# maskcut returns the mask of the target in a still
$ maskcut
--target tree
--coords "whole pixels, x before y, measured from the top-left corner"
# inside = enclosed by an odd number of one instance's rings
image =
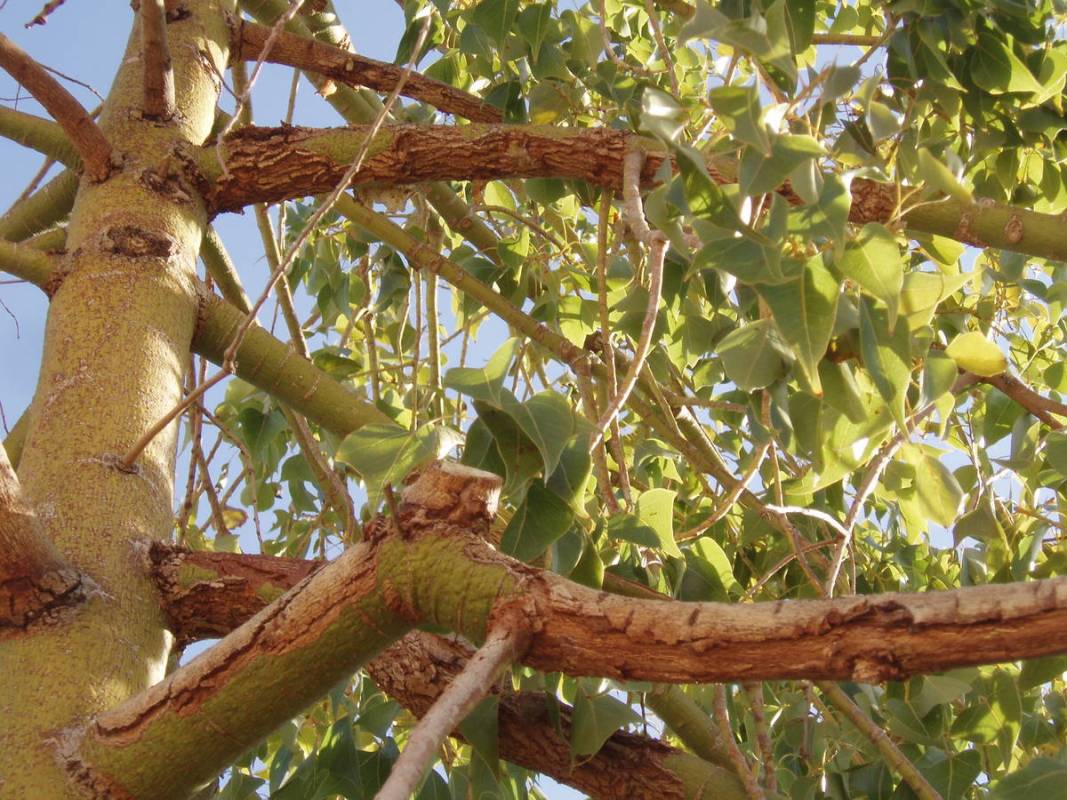
[[[65,167],[0,217],[0,267],[49,294],[48,324],[37,395],[0,450],[0,798],[364,797],[527,796],[541,774],[598,797],[1010,797],[1067,793],[1064,688],[1067,610],[1060,490],[1067,476],[1062,309],[1066,49],[1059,4],[939,1],[844,5],[819,1],[599,3],[575,8],[509,0],[409,5],[395,65],[358,57],[327,0],[139,0],[127,54],[95,118],[28,54],[0,36],[0,63],[53,118],[0,107],[0,132]],[[345,120],[333,129],[253,125],[249,92],[264,61],[300,69]],[[286,342],[255,321],[269,296],[249,298],[211,220],[250,207],[257,218]],[[226,70],[239,101],[232,118],[219,109]],[[182,664],[180,648],[209,637],[219,640]],[[181,502],[174,490],[178,449],[188,465]],[[261,553],[239,552],[251,535],[253,514]],[[509,333],[486,347],[493,319]]]

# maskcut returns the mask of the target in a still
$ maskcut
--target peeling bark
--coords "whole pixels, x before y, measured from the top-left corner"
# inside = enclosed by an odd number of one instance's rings
[[[401,67],[362,56],[317,40],[282,31],[266,55],[266,61],[316,73],[332,80],[351,86],[363,86],[387,94],[394,89],[404,71]],[[437,80],[412,72],[407,77],[400,95],[425,102],[444,112],[454,114],[478,122],[499,122],[502,118],[501,111],[477,97]],[[255,23],[243,22],[240,32],[240,41],[235,44],[234,50],[237,57],[251,61],[263,57],[265,44],[271,28]]]
[[[372,141],[365,164],[352,181],[353,186],[372,184],[411,184],[429,181],[474,180],[545,177],[582,180],[599,187],[622,188],[622,160],[634,141],[646,149],[646,161],[640,177],[643,185],[650,185],[665,156],[654,143],[622,131],[604,128],[564,128],[547,126],[475,124],[467,126],[397,125],[384,127]],[[255,202],[272,202],[322,193],[332,189],[344,174],[366,135],[364,125],[341,129],[245,128],[226,138],[227,176],[221,175],[213,148],[204,149],[198,160],[204,176],[204,193],[214,212],[233,211]],[[902,204],[899,187],[858,178],[851,183],[852,203],[849,220],[854,223],[903,221],[911,230],[937,234],[982,247],[990,246],[1060,260],[1067,258],[1058,217],[982,200],[969,205],[949,198],[923,203],[911,209]],[[730,158],[717,158],[707,163],[710,176],[720,184],[736,183],[736,163]],[[777,190],[793,204],[802,202],[786,184]]]

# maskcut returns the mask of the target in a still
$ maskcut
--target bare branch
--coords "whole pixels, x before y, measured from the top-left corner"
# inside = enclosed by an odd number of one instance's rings
[[[84,107],[48,73],[46,69],[5,36],[0,33],[0,65],[42,104],[66,132],[80,155],[87,175],[91,180],[100,181],[106,179],[111,169],[111,145]]]
[[[389,777],[376,796],[378,800],[405,800],[414,795],[443,741],[490,691],[503,672],[521,655],[529,641],[530,629],[517,614],[506,622],[500,622],[491,631],[485,642],[452,681],[421,720],[391,771]]]
[[[664,262],[668,245],[666,237],[658,231],[653,231],[646,223],[639,185],[645,155],[639,150],[631,150],[623,159],[623,187],[627,222],[639,240],[649,248],[649,265],[650,279],[648,303],[634,357],[620,387],[597,422],[590,438],[590,451],[596,448],[624,405],[637,384],[640,373],[651,347],[661,294]]]
[[[150,119],[169,120],[175,112],[175,90],[174,77],[167,39],[165,0],[141,0],[140,11],[143,78],[143,112]]]
[[[365,86],[380,92],[391,92],[400,81],[404,71],[401,67],[365,57],[317,40],[282,31],[265,57],[267,62],[282,64],[312,72],[350,86]],[[412,71],[400,93],[404,96],[427,103],[444,112],[480,122],[499,122],[503,119],[500,110],[469,93]],[[256,60],[263,55],[270,28],[256,23],[246,22],[241,27],[241,41],[235,49],[237,56],[246,60]]]
[[[1051,415],[1067,416],[1067,405],[1037,393],[1018,378],[1007,373],[989,377],[979,377],[978,380],[996,388],[1053,429],[1058,430],[1063,428],[1064,424]]]

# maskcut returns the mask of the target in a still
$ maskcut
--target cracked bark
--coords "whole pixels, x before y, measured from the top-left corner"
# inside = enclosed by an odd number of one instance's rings
[[[367,158],[351,185],[383,184],[387,185],[454,180],[483,180],[544,177],[583,180],[594,185],[620,189],[622,185],[622,161],[631,142],[638,141],[646,148],[646,161],[641,174],[642,185],[650,185],[665,156],[654,143],[622,131],[605,128],[563,128],[550,126],[473,124],[465,126],[397,125],[383,127],[372,143]],[[333,188],[345,172],[366,135],[364,125],[340,129],[266,128],[248,127],[228,136],[225,145],[228,175],[222,176],[213,147],[203,148],[197,160],[204,175],[204,193],[214,212],[233,211],[255,202],[271,202],[323,193]],[[909,229],[946,236],[962,242],[1062,260],[1066,257],[1058,217],[981,200],[969,205],[950,198],[926,202],[901,214],[898,186],[857,179],[851,182],[851,223],[903,221]],[[736,161],[721,157],[707,162],[712,178],[720,184],[736,183]],[[801,202],[786,184],[777,190],[794,204]]]
[[[643,736],[617,732],[595,756],[573,764],[570,752],[571,710],[562,706],[558,731],[550,715],[546,696],[534,693],[499,692],[500,753],[503,758],[524,767],[541,772],[601,800],[628,798],[647,800],[702,797],[702,787],[706,787],[708,797],[742,797],[740,785],[728,770],[708,764],[703,759]],[[161,600],[176,636],[183,641],[222,634],[262,609],[268,600],[324,566],[324,562],[224,553],[193,552],[154,541],[147,553],[147,566],[161,592]],[[449,680],[459,672],[473,650],[459,640],[412,631],[368,663],[366,670],[380,687],[418,717],[426,713]]]
[[[395,65],[362,56],[329,44],[284,31],[278,35],[274,44],[265,57],[268,62],[286,65],[314,73],[350,86],[364,86],[385,94],[393,90],[405,70]],[[414,72],[409,74],[401,92],[403,96],[425,102],[442,111],[480,122],[499,122],[502,117],[501,111],[477,97],[444,83]],[[233,48],[238,57],[251,62],[262,56],[270,27],[246,21],[241,26],[240,39]]]
[[[73,608],[85,600],[91,589],[91,583],[77,570],[67,564],[43,532],[33,509],[23,496],[15,473],[9,461],[6,449],[0,445],[0,639],[17,635],[36,623],[55,622],[63,611]]]

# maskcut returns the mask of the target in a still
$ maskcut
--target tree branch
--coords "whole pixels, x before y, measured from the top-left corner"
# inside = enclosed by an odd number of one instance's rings
[[[166,31],[166,13],[164,0],[140,0],[140,19],[141,49],[143,72],[143,113],[150,118],[160,120],[169,120],[175,112],[175,84]]]
[[[501,481],[497,476],[457,465],[438,465],[422,471],[405,489],[399,517],[366,530],[364,541],[294,587],[190,663],[127,702],[58,737],[56,753],[74,781],[82,787],[108,786],[108,796],[168,798],[186,797],[192,788],[210,779],[281,722],[296,714],[417,623],[417,610],[396,594],[391,585],[397,573],[407,572],[411,543],[446,535],[456,527],[484,534],[496,512]],[[485,612],[480,625],[509,612],[513,606],[506,601],[470,609],[474,613]]]
[[[0,445],[0,640],[19,634],[35,623],[57,621],[60,613],[81,604],[93,589],[91,582],[77,570],[68,565],[45,535],[34,511],[23,497],[17,477],[8,458],[6,448]]]
[[[0,219],[0,238],[11,241],[21,241],[45,229],[58,221],[68,214],[73,205],[79,179],[74,170],[66,169],[60,173],[27,198],[14,204]]]
[[[428,181],[485,180],[512,178],[569,178],[619,190],[623,184],[622,165],[633,134],[608,128],[575,129],[546,126],[474,124],[466,126],[395,125],[382,128],[373,138],[365,162],[350,182],[353,186],[371,184],[411,184]],[[367,136],[365,126],[336,129],[274,128],[246,127],[225,139],[226,175],[216,161],[214,148],[204,148],[198,161],[206,183],[205,196],[213,211],[232,211],[256,202],[271,202],[326,192],[337,184]],[[903,213],[903,222],[914,230],[943,235],[975,246],[994,247],[1054,259],[1067,258],[1059,217],[982,200],[970,205],[951,198],[923,203]],[[859,224],[873,221],[891,222],[899,217],[899,187],[858,178],[852,182],[850,221]],[[649,141],[646,145],[646,161],[641,173],[641,185],[649,187],[666,155]],[[707,164],[712,177],[721,184],[734,182],[734,161],[718,158]],[[786,185],[777,190],[794,203],[801,202]]]
[[[714,767],[698,758],[641,737],[617,732],[596,755],[573,765],[570,748],[570,710],[562,707],[559,729],[549,718],[544,698],[533,694],[501,691],[499,711],[500,754],[509,761],[548,775],[599,799],[612,800],[620,796],[650,800],[699,796],[699,787],[714,788],[718,798],[742,797],[740,787],[722,758],[713,758]],[[196,552],[154,541],[148,549],[149,572],[160,591],[161,601],[173,632],[180,642],[225,635],[280,595],[323,566],[324,562],[241,554]],[[442,691],[442,687],[459,672],[472,650],[457,641],[413,631],[374,658],[366,667],[377,685],[418,716],[424,715]],[[692,702],[676,687],[664,687],[648,704],[673,727],[686,732],[682,739],[704,757],[702,733],[679,721],[692,713]],[[715,755],[717,732],[710,730],[710,755]]]
[[[106,179],[111,169],[111,146],[98,126],[93,122],[88,113],[72,95],[55,80],[42,66],[4,35],[0,33],[0,65],[42,104],[66,132],[81,157],[87,175],[91,180],[100,181]]]
[[[376,796],[377,800],[405,800],[414,795],[424,776],[432,764],[441,745],[448,736],[492,689],[502,674],[521,655],[528,644],[530,631],[520,612],[503,621],[499,620],[490,631],[486,640],[452,680],[421,719],[393,767],[387,780]]]
[[[80,166],[81,160],[76,150],[61,126],[50,120],[6,107],[0,107],[0,135],[39,152],[71,168]]]
[[[1003,373],[997,376],[987,377],[978,377],[979,381],[994,387],[1013,400],[1029,412],[1052,428],[1058,430],[1063,428],[1064,424],[1051,415],[1067,416],[1067,405],[1037,393],[1018,378],[1007,373]]]
[[[383,93],[391,92],[399,81],[404,71],[401,67],[361,56],[335,46],[289,32],[281,32],[266,56],[266,61],[316,73],[348,86],[365,86]],[[453,114],[478,122],[501,122],[501,111],[469,93],[417,73],[411,72],[400,94],[406,97],[425,102],[444,112]],[[271,28],[251,22],[246,22],[241,26],[240,40],[234,47],[235,56],[247,61],[261,58]]]

